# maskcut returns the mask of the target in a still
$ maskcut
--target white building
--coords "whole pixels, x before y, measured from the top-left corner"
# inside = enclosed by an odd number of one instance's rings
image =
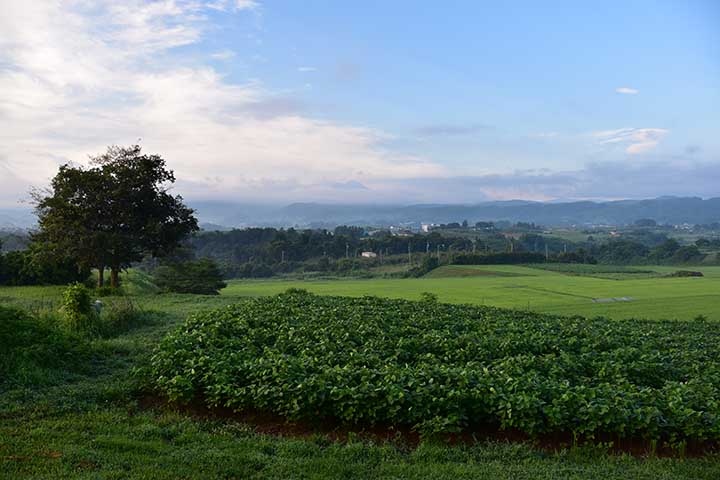
[[[376,253],[369,251],[365,251],[361,253],[361,256],[365,258],[376,258],[378,255]]]

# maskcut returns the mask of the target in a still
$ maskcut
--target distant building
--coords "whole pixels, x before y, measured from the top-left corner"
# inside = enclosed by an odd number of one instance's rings
[[[428,233],[432,231],[434,229],[438,227],[438,225],[433,223],[422,223],[421,226],[421,231],[424,233]]]
[[[390,229],[391,234],[395,236],[399,236],[404,237],[412,236],[414,233],[413,231],[407,228],[401,227],[391,226]]]
[[[365,251],[361,253],[361,257],[368,258],[376,258],[378,255],[376,253],[369,251]]]

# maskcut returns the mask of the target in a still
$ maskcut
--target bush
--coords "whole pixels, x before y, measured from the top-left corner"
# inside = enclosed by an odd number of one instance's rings
[[[260,298],[194,316],[163,341],[151,361],[151,375],[158,390],[174,401],[201,400],[212,406],[268,411],[294,419],[335,419],[352,424],[410,425],[422,431],[455,431],[481,425],[495,425],[532,434],[566,432],[588,437],[600,432],[673,441],[683,439],[720,440],[720,323],[700,322],[589,319],[548,315],[497,308],[374,298],[322,297],[296,291],[274,297]]]
[[[438,303],[438,297],[436,294],[429,292],[422,292],[420,295],[420,301],[432,304],[434,304]]]
[[[62,305],[61,310],[64,326],[69,330],[76,333],[91,334],[99,333],[99,314],[94,308],[91,301],[90,292],[86,286],[80,283],[75,283],[68,286],[64,291],[62,297]]]
[[[420,277],[426,274],[439,267],[440,263],[438,259],[431,255],[426,255],[422,260],[421,264],[408,270],[406,276],[411,277]]]
[[[671,277],[703,277],[704,275],[702,272],[698,271],[681,270],[677,270],[677,271],[671,273],[666,276]]]
[[[9,252],[5,254],[0,253],[0,285],[20,286],[25,285],[61,285],[85,280],[90,274],[89,270],[83,269],[79,270],[74,259],[66,257],[58,258],[50,253],[40,244],[34,243],[26,250]]]
[[[187,293],[210,295],[217,295],[222,288],[226,287],[221,271],[217,264],[212,260],[208,258],[204,258],[200,260],[180,262],[160,267],[155,271],[154,278],[155,282],[158,287],[166,292]]]
[[[81,338],[59,329],[53,319],[34,317],[22,310],[0,306],[0,387],[25,386],[37,386],[60,382],[69,375],[86,371],[92,357],[88,344]]]

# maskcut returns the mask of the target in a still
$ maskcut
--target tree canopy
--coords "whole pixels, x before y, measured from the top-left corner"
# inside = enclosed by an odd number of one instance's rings
[[[37,237],[53,250],[76,258],[80,267],[98,269],[98,286],[104,285],[104,269],[109,268],[111,272],[111,287],[118,287],[118,273],[146,255],[161,256],[171,253],[186,236],[199,229],[193,210],[184,205],[182,197],[170,195],[168,188],[175,180],[173,172],[167,168],[165,160],[158,155],[143,154],[139,145],[127,147],[110,146],[104,154],[91,158],[89,168],[67,164],[61,166],[48,191],[35,194],[36,210],[40,231]]]

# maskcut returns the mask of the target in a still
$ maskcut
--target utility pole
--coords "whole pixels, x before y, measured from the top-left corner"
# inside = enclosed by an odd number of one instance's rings
[[[549,251],[548,246],[549,245],[545,244],[545,256],[547,261],[549,258]]]
[[[411,246],[411,244],[412,243],[408,242],[408,263],[411,264],[412,264]]]
[[[429,254],[430,250],[430,244],[428,240],[426,243],[426,254]]]
[[[438,244],[437,247],[437,258],[439,262],[440,259],[440,244]]]
[[[281,263],[284,263],[285,261],[285,251],[283,250],[281,254]]]
[[[345,255],[346,259],[349,258],[349,243],[346,243],[346,253]]]

